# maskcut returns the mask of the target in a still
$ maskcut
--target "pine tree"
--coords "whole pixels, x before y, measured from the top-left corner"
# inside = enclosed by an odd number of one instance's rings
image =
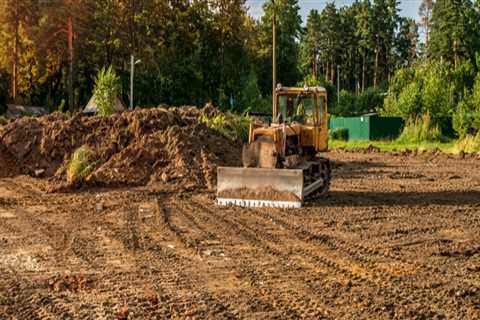
[[[319,57],[321,49],[320,45],[321,31],[321,25],[320,16],[317,10],[311,10],[307,18],[307,22],[306,27],[305,34],[302,40],[301,49],[301,57],[300,62],[302,68],[306,74],[312,74],[316,80],[318,77],[319,61]]]
[[[297,0],[276,0],[273,2],[267,1],[263,7],[265,13],[261,20],[260,29],[260,37],[262,58],[259,76],[262,82],[261,88],[264,93],[270,92],[272,87],[272,78],[271,74],[272,66],[271,58],[272,48],[272,26],[273,10],[276,10],[277,32],[277,82],[286,85],[295,85],[300,79],[300,74],[298,66],[299,48],[298,42],[301,38],[303,30],[301,25],[302,21],[299,12],[300,8]]]
[[[479,14],[475,10],[470,0],[438,0],[433,7],[431,23],[431,30],[428,51],[429,57],[436,59],[442,59],[452,62],[455,66],[459,66],[461,60],[466,59],[473,60],[476,52],[479,48],[480,31],[478,27],[479,19]]]
[[[419,24],[422,28],[423,29],[423,33],[425,36],[425,46],[428,47],[430,32],[430,26],[432,15],[432,11],[434,3],[434,1],[432,0],[422,0],[422,2],[419,8],[420,23]]]

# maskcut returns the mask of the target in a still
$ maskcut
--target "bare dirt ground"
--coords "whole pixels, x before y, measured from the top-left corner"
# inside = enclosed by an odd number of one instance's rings
[[[241,319],[303,318],[318,319],[480,319],[480,159],[461,160],[443,155],[394,156],[380,153],[354,153],[332,152],[327,155],[335,161],[334,179],[331,193],[324,201],[308,204],[301,210],[222,208],[215,207],[213,192],[179,191],[176,187],[162,185],[119,189],[92,189],[72,193],[52,194],[42,192],[44,181],[24,176],[0,179],[0,319],[148,319],[152,318]]]

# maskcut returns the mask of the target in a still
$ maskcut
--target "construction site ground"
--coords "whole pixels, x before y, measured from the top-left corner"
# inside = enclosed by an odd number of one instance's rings
[[[159,183],[141,187],[117,188],[92,188],[64,193],[45,193],[43,185],[47,181],[26,176],[0,178],[0,319],[149,319],[154,318],[239,319],[480,319],[480,160],[472,158],[465,159],[436,153],[419,154],[353,153],[336,151],[326,154],[335,162],[331,192],[325,199],[308,203],[300,210],[256,208],[216,207],[214,192],[181,188]]]

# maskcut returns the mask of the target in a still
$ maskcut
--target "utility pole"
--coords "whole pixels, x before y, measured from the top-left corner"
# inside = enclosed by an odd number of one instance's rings
[[[135,61],[134,56],[135,55],[131,54],[131,61],[130,78],[130,110],[133,110],[133,87],[134,79],[133,81],[134,75],[134,69]]]
[[[130,64],[130,105],[129,109],[132,110],[133,110],[134,106],[134,71],[135,65],[136,65],[142,62],[141,61],[140,59],[135,61],[135,57],[133,53],[132,53],[130,57],[131,59]]]
[[[69,106],[69,110],[72,114],[74,111],[74,101],[73,84],[74,50],[73,44],[74,38],[73,23],[71,14],[67,19],[67,25],[68,47],[69,66],[68,85],[68,94]],[[72,10],[71,8],[68,10]]]
[[[278,113],[277,107],[276,90],[277,75],[276,72],[276,9],[275,2],[276,1],[272,0],[273,8],[272,30],[273,43],[272,44],[272,67],[273,71],[272,78],[272,94],[273,108],[273,112],[272,116],[274,121],[276,120]]]
[[[18,0],[16,0],[15,3],[15,25],[14,46],[13,51],[12,84],[12,94],[13,102],[16,103],[17,92],[18,82],[18,58],[19,36],[19,9]]]
[[[340,103],[340,65],[337,65],[337,107]]]

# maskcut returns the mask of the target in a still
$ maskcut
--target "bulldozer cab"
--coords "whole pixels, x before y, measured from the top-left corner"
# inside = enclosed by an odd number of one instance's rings
[[[280,123],[284,122],[289,123],[296,122],[306,125],[318,127],[322,125],[322,121],[327,118],[327,97],[326,90],[321,87],[289,88],[285,87],[278,87],[276,93],[276,108],[274,108],[274,118],[276,123]]]

